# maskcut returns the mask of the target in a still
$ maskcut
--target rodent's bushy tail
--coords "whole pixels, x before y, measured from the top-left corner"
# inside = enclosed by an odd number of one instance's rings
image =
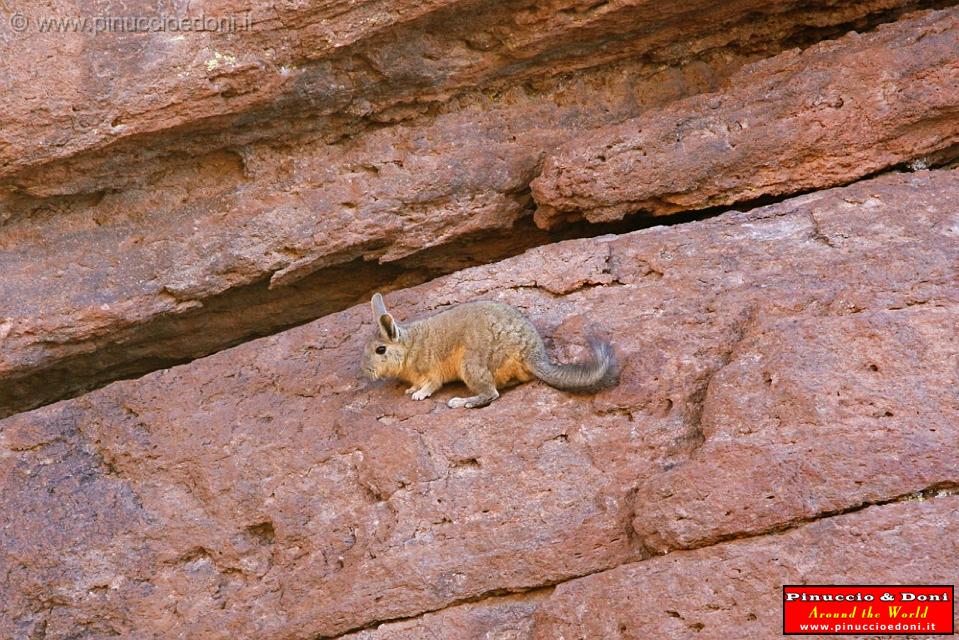
[[[610,385],[615,377],[615,361],[613,351],[609,343],[592,337],[589,342],[593,352],[593,360],[587,363],[565,364],[558,364],[551,362],[544,352],[532,365],[533,374],[547,384],[558,389],[577,392],[590,392],[599,390]]]

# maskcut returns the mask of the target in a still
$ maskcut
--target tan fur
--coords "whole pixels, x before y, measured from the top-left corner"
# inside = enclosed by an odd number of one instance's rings
[[[535,377],[524,363],[514,358],[510,358],[498,369],[494,372],[494,378],[497,388],[502,388],[513,382],[521,383],[531,380]]]
[[[375,294],[371,303],[379,334],[367,343],[363,356],[363,369],[371,378],[395,377],[412,385],[405,391],[416,400],[425,399],[448,382],[462,380],[476,395],[466,398],[451,398],[448,406],[473,408],[483,406],[499,397],[498,389],[538,377],[558,388],[585,390],[595,387],[611,368],[611,352],[605,343],[594,343],[595,363],[587,365],[555,365],[548,360],[543,342],[534,326],[515,308],[496,302],[475,302],[462,304],[423,320],[400,325],[387,310],[380,294]]]

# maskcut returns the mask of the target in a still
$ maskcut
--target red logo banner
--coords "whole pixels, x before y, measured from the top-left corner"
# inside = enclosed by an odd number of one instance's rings
[[[783,608],[784,634],[809,635],[835,634],[840,635],[949,635],[954,633],[954,585],[784,585],[783,590]]]

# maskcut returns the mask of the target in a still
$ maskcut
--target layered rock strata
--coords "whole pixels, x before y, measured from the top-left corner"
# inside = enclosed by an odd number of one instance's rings
[[[546,160],[542,174],[532,182],[539,226],[550,226],[564,220],[608,221],[639,212],[661,215],[807,191],[847,183],[904,162],[923,168],[959,157],[959,10],[953,9],[906,19],[864,35],[852,34],[799,51],[789,52],[746,67],[731,77],[723,90],[681,100],[573,141]]]
[[[582,134],[633,118],[688,96],[716,91],[743,65],[790,48],[897,18],[903,10],[934,4],[887,0],[865,2],[695,3],[670,7],[650,2],[581,3],[564,1],[531,8],[522,3],[420,2],[415,9],[390,1],[345,6],[306,2],[253,12],[251,29],[224,33],[2,33],[8,67],[0,103],[0,271],[0,416],[198,357],[346,308],[375,289],[410,286],[444,273],[514,255],[531,246],[603,229],[548,232],[532,229],[530,186],[546,153]],[[922,68],[951,31],[922,27],[934,18],[948,26],[952,12],[901,21],[881,37],[903,30],[926,36],[914,43],[892,37],[917,57],[910,69]],[[879,135],[893,136],[906,119],[929,132],[926,105],[905,104],[890,96],[897,117],[876,124]],[[246,4],[193,2],[191,12],[232,16]],[[869,166],[893,164],[915,158],[898,146]],[[764,62],[738,78],[764,86]],[[72,2],[45,4],[50,15],[71,16]],[[861,39],[844,37],[835,50],[862,49]],[[155,3],[125,3],[130,11],[156,12]],[[671,162],[701,162],[673,148]],[[33,25],[42,15],[23,9]],[[947,99],[954,84],[939,87]],[[923,158],[931,143],[914,150]]]
[[[917,534],[893,550],[923,574],[926,561],[915,545],[954,521],[959,402],[955,393],[959,308],[959,171],[893,174],[708,221],[549,245],[500,263],[470,269],[386,296],[399,318],[417,317],[470,299],[496,299],[519,306],[545,334],[553,357],[569,361],[583,354],[585,332],[611,339],[622,363],[619,386],[592,396],[572,396],[533,382],[508,391],[488,408],[468,412],[445,407],[456,386],[416,403],[397,385],[360,379],[357,356],[373,325],[366,304],[195,361],[0,421],[0,511],[14,515],[0,545],[0,637],[274,638],[327,638],[461,604],[471,622],[449,621],[445,611],[402,624],[504,628],[517,637],[588,637],[610,624],[628,638],[649,630],[629,616],[648,602],[639,598],[612,612],[605,598],[641,581],[678,589],[711,572],[716,581],[691,590],[695,597],[655,614],[677,636],[700,624],[718,637],[746,621],[766,630],[779,602],[753,605],[719,589],[720,578],[744,570],[745,593],[768,597],[781,577],[834,574],[803,569],[810,558],[832,557],[858,538],[879,542],[906,530]],[[869,552],[871,542],[857,548],[865,581],[890,575]],[[955,568],[948,548],[936,550],[930,580]],[[792,551],[781,569],[770,565],[793,539],[806,549]],[[581,617],[564,604],[570,597],[588,604]],[[759,562],[766,573],[746,575]]]

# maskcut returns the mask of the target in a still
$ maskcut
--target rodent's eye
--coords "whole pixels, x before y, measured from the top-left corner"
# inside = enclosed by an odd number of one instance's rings
[[[386,353],[386,347],[381,345],[376,348],[375,351],[377,354],[382,355]]]

